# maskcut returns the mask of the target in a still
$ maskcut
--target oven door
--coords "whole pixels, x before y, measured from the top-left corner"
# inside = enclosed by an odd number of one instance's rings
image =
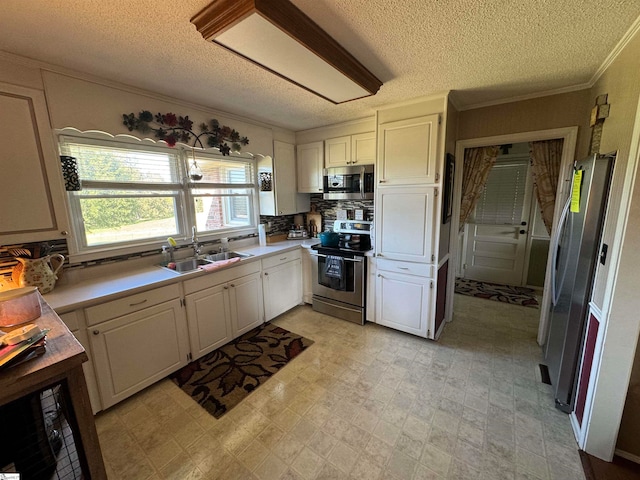
[[[331,256],[313,251],[310,251],[311,254],[314,259],[312,270],[312,294],[360,307],[364,307],[364,290],[363,286],[364,272],[364,257],[356,256],[350,258],[343,256]],[[339,257],[342,261],[337,264],[331,260]]]

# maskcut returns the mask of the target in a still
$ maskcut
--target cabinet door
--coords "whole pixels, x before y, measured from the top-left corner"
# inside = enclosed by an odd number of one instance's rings
[[[305,194],[299,194],[296,185],[296,169],[295,146],[291,144],[278,141],[274,141],[274,178],[273,182],[275,190],[275,215],[288,215],[301,212],[305,212],[309,210],[309,195]]]
[[[234,338],[248,331],[264,322],[264,310],[262,286],[262,282],[260,272],[231,281],[229,284],[229,293],[232,310],[231,318]]]
[[[89,330],[95,368],[101,395],[103,408],[107,408],[154,383],[187,364],[189,351],[185,316],[178,298],[168,302],[93,326]]]
[[[268,269],[264,271],[263,284],[266,322],[289,310],[302,302],[301,260],[297,259]]]
[[[309,144],[297,145],[297,187],[299,193],[321,193],[323,190],[323,142],[314,142]]]
[[[303,248],[301,249],[302,261],[303,299],[304,303],[311,304],[312,302],[312,298],[313,294],[312,289],[314,279],[312,275],[312,264],[313,260],[309,251],[309,248]]]
[[[374,323],[376,319],[375,314],[375,289],[376,283],[375,281],[377,272],[376,265],[376,259],[373,257],[367,257],[367,271],[368,279],[367,277],[366,308],[366,320]]]
[[[351,158],[352,164],[362,165],[369,164],[375,164],[376,151],[375,132],[370,132],[366,133],[351,136]]]
[[[194,360],[210,352],[232,340],[231,314],[227,290],[229,286],[222,284],[186,296],[186,305],[191,353]]]
[[[13,243],[38,241],[64,237],[67,233],[68,227],[65,202],[65,195],[59,160],[51,133],[44,95],[42,91],[0,83],[0,129],[7,140],[0,150],[0,163],[2,170],[0,177],[0,191],[2,191],[2,206],[0,210],[0,244],[5,245]]]
[[[434,233],[435,215],[434,200],[437,189],[430,187],[379,187],[376,193],[376,225],[375,230],[376,238],[375,242],[377,255],[384,258],[424,263],[431,263],[435,262],[434,247]]]
[[[432,280],[424,277],[401,274],[377,270],[376,279],[376,323],[401,331],[424,337],[433,338],[432,315],[432,300],[433,284]]]
[[[333,138],[325,140],[325,167],[345,166],[351,164],[351,136],[344,136],[342,137]]]
[[[386,123],[379,125],[378,147],[378,162],[377,175],[379,184],[386,185],[405,185],[428,184],[436,182],[438,131],[439,114],[411,119]]]

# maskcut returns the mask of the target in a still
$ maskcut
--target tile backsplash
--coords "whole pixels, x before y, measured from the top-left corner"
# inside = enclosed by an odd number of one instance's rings
[[[322,230],[333,226],[333,222],[337,219],[336,210],[341,209],[351,210],[360,209],[364,209],[364,220],[373,220],[374,214],[374,200],[324,200],[321,194],[311,194],[311,207],[315,206],[316,211],[322,215]]]

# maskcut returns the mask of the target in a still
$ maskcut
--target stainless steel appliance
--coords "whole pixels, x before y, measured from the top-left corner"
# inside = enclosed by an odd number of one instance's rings
[[[319,245],[313,245],[310,252],[314,260],[312,270],[313,281],[312,288],[313,296],[312,305],[314,310],[346,320],[363,325],[366,317],[366,252],[371,249],[371,230],[373,221],[336,220],[334,224],[334,232],[339,233],[339,242],[337,247],[326,247]]]
[[[323,169],[323,198],[335,200],[346,199],[374,199],[374,165],[365,165],[363,166],[331,167]]]
[[[615,155],[595,155],[577,163],[574,169],[574,180],[577,172],[581,172],[582,178],[580,187],[579,212],[571,212],[571,195],[564,206],[559,224],[558,234],[552,241],[550,247],[554,255],[553,261],[550,321],[547,340],[545,344],[545,358],[554,392],[556,407],[569,414],[574,408],[577,374],[583,346],[589,303],[592,291],[593,279],[601,243],[601,237]],[[606,262],[606,245],[599,256],[602,263]]]

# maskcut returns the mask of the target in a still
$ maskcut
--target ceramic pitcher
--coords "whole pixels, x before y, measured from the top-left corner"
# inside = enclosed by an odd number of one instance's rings
[[[19,262],[14,268],[12,272],[12,279],[14,283],[20,287],[31,286],[37,286],[41,294],[49,293],[54,288],[58,273],[62,267],[65,257],[59,254],[54,254],[35,259],[25,258],[15,258]]]

